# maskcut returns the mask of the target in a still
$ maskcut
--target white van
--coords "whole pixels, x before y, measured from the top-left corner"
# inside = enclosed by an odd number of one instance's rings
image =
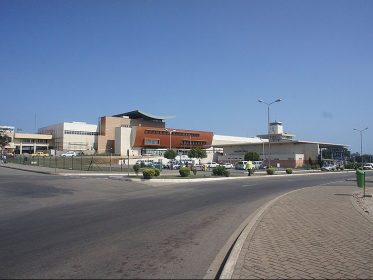
[[[253,167],[256,169],[260,169],[263,165],[263,161],[253,161]]]
[[[246,165],[248,161],[240,161],[236,163],[235,168],[235,169],[240,170],[246,170]]]

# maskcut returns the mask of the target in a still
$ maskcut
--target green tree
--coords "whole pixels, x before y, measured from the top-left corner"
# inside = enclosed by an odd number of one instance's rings
[[[7,136],[9,135],[4,134],[0,134],[0,144],[1,148],[4,148],[10,141],[11,143],[11,137]]]
[[[206,158],[207,156],[206,150],[198,147],[196,148],[192,148],[192,149],[188,151],[188,157],[191,158],[196,158],[200,159],[202,158]]]
[[[260,157],[258,153],[256,152],[247,152],[246,154],[245,152],[244,160],[247,161],[259,161],[260,159]]]
[[[164,157],[168,159],[175,159],[175,158],[177,155],[176,151],[172,149],[168,149],[164,154]]]

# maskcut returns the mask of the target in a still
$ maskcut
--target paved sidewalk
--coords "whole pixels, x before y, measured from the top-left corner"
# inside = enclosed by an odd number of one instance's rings
[[[241,250],[233,271],[232,278],[239,279],[256,278],[273,279],[301,279],[339,279],[343,278],[354,279],[373,279],[373,223],[359,212],[352,203],[352,194],[357,188],[349,187],[322,186],[299,190],[291,193],[278,200],[266,210],[248,235]]]

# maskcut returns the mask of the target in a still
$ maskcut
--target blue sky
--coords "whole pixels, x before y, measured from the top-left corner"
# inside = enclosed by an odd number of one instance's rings
[[[96,124],[99,116],[116,114],[137,109],[156,115],[175,116],[167,121],[167,127],[212,131],[216,134],[239,136],[254,136],[266,131],[267,115],[266,106],[257,102],[259,98],[269,102],[279,98],[284,100],[271,106],[271,120],[283,121],[286,132],[297,134],[297,139],[348,144],[353,152],[360,151],[360,135],[352,129],[370,127],[364,134],[364,152],[373,153],[373,128],[372,124],[373,84],[373,1],[352,0],[348,1],[280,1],[191,1],[76,1],[13,1],[0,0],[0,92],[3,105],[0,112],[0,124],[17,126],[24,132],[35,132],[35,113],[37,127],[67,121],[84,121]]]

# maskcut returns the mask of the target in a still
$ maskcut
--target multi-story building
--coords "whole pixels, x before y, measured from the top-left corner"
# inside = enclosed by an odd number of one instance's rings
[[[52,137],[51,135],[28,133],[19,133],[15,132],[15,126],[0,126],[0,133],[9,136],[11,140],[4,148],[6,153],[14,153],[18,154],[29,153],[34,153],[38,151],[47,151],[50,147]]]
[[[128,150],[129,154],[134,156],[141,155],[161,155],[169,148],[177,149],[179,153],[184,153],[191,148],[196,147],[208,148],[212,145],[213,132],[198,131],[181,129],[166,128],[164,120],[168,117],[155,116],[138,110],[111,116],[101,117],[99,127],[100,134],[98,137],[98,153],[111,152],[120,155],[126,155]]]
[[[53,135],[52,145],[53,148],[59,151],[89,151],[93,153],[96,148],[97,138],[98,134],[97,125],[93,124],[88,124],[84,122],[65,122],[56,124],[41,128],[38,131],[39,133]]]
[[[50,149],[50,145],[52,140],[52,135],[45,134],[25,133],[15,133],[14,136],[13,140],[13,144],[15,148],[14,152],[17,154],[29,153],[30,154],[35,153],[38,151],[46,151]]]

